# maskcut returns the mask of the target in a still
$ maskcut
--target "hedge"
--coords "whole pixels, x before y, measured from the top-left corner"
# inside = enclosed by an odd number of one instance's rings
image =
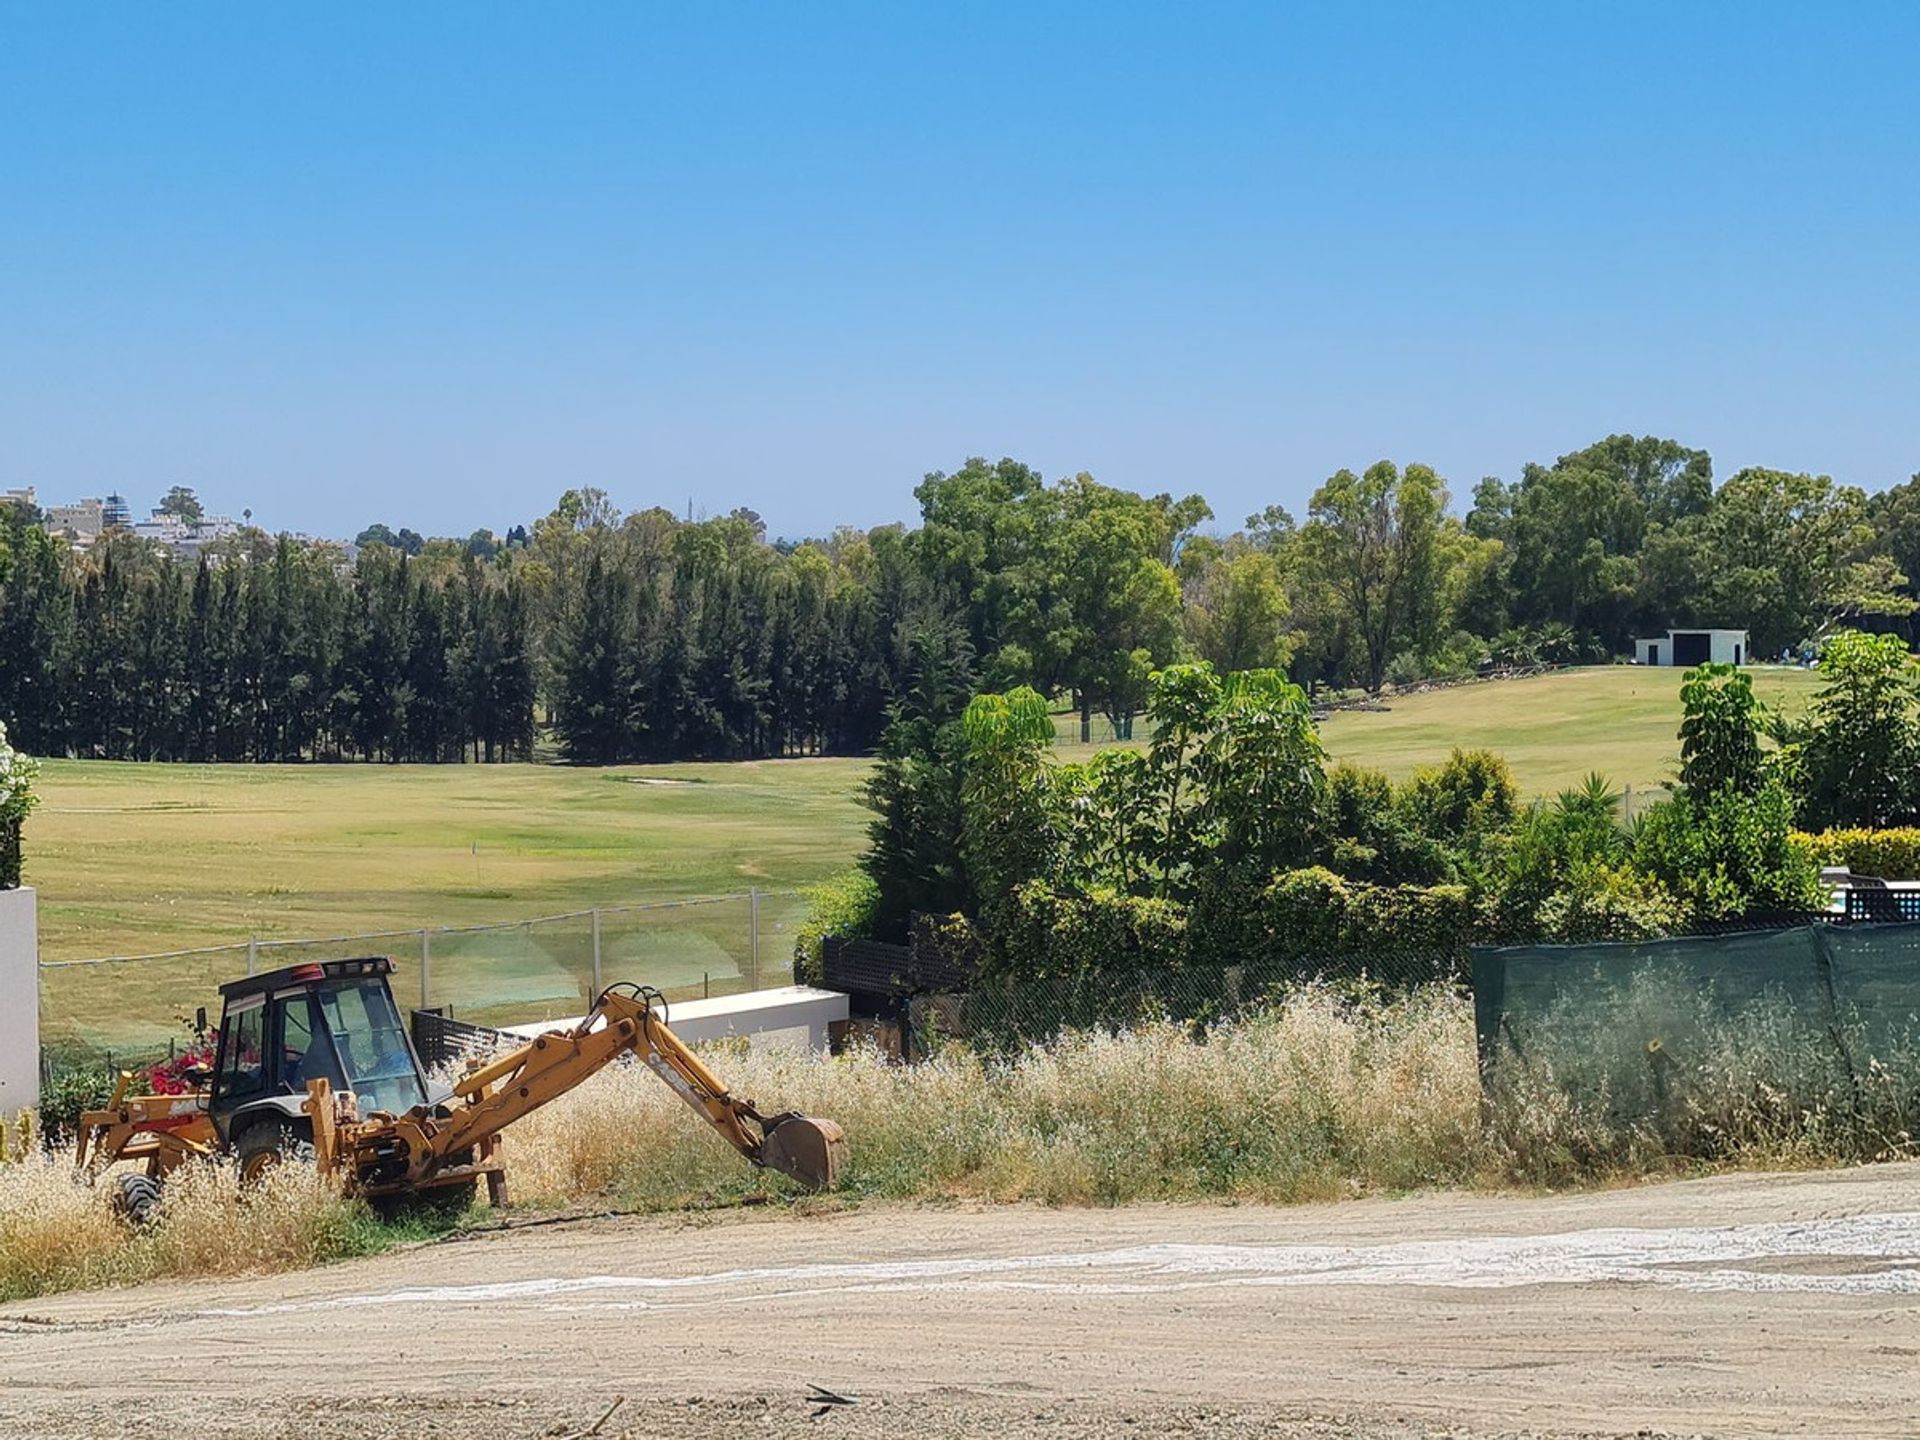
[[[1217,967],[1244,965],[1314,974],[1365,974],[1390,980],[1463,973],[1468,947],[1477,937],[1481,920],[1465,886],[1387,886],[1349,880],[1319,866],[1280,873],[1264,886],[1215,889],[1188,906],[1172,900],[1128,895],[1108,889],[1066,895],[1036,881],[1015,890],[1003,930],[993,937],[996,965],[1003,972],[1031,978],[1184,966]]]
[[[1796,833],[1795,841],[1808,847],[1820,865],[1844,865],[1854,873],[1891,880],[1920,880],[1920,827],[1883,829],[1839,828],[1813,833]]]

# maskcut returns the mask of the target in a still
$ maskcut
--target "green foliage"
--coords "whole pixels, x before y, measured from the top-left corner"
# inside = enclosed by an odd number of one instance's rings
[[[1250,547],[1212,557],[1183,585],[1187,634],[1194,651],[1222,673],[1276,667],[1285,663],[1292,648],[1287,631],[1291,608],[1278,558],[1270,550]]]
[[[1059,840],[1053,803],[1055,785],[1044,755],[1055,735],[1046,700],[1030,688],[1021,687],[1007,693],[975,696],[963,714],[962,729],[967,749],[962,790],[962,855],[989,931],[997,933],[1001,916],[1017,888],[1048,873],[1059,860]]]
[[[852,868],[804,891],[808,911],[795,933],[793,956],[796,983],[818,983],[822,974],[822,944],[827,935],[849,938],[870,938],[877,932],[882,893],[873,878],[862,869]]]
[[[1180,966],[1188,961],[1188,919],[1185,905],[1151,896],[1128,895],[1106,887],[1068,893],[1042,882],[1028,882],[1015,888],[994,938],[1001,972],[1029,978],[1069,976],[1085,972]]]
[[[1326,758],[1305,692],[1275,671],[1249,671],[1225,677],[1208,731],[1201,740],[1192,765],[1195,811],[1191,829],[1207,862],[1263,877],[1274,870],[1310,862],[1320,851]],[[1203,855],[1193,855],[1187,864],[1198,869]]]
[[[1313,495],[1301,540],[1308,576],[1331,597],[1331,609],[1356,636],[1362,652],[1367,689],[1378,692],[1395,653],[1425,644],[1439,618],[1437,543],[1447,493],[1437,474],[1424,465],[1409,465],[1403,474],[1392,462],[1380,461],[1358,476],[1346,469],[1336,473]]]
[[[859,862],[880,893],[874,923],[877,936],[897,943],[904,940],[913,914],[972,910],[975,901],[962,853],[962,795],[967,747],[961,720],[973,690],[972,651],[964,632],[956,626],[932,624],[912,636],[908,689],[893,704],[863,799],[876,816],[868,827],[869,847]]]
[[[1920,666],[1899,637],[1844,631],[1829,639],[1819,662],[1824,685],[1813,704],[1799,758],[1806,789],[1801,813],[1809,825],[1883,827],[1911,821],[1920,807]]]
[[[49,1142],[60,1143],[69,1140],[76,1134],[80,1115],[87,1110],[103,1108],[111,1097],[117,1079],[103,1065],[56,1069],[42,1087],[37,1112],[40,1130]]]
[[[1436,844],[1409,823],[1396,801],[1392,784],[1384,772],[1342,763],[1328,771],[1325,807],[1326,823],[1331,839],[1330,862],[1340,874],[1377,883],[1411,882],[1426,883],[1445,877],[1447,860]]]
[[[1690,669],[1683,678],[1681,693],[1684,714],[1680,728],[1682,764],[1679,780],[1685,794],[1706,797],[1728,790],[1740,795],[1755,793],[1762,783],[1763,759],[1760,744],[1761,708],[1753,696],[1751,676],[1729,664],[1709,664]]]
[[[1563,943],[1646,940],[1676,933],[1684,928],[1687,918],[1685,905],[1656,880],[1627,865],[1596,861],[1573,864],[1564,870],[1555,889],[1535,908],[1529,928],[1535,940]]]
[[[1612,878],[1626,867],[1631,857],[1631,840],[1619,821],[1618,800],[1602,777],[1592,776],[1587,784],[1528,810],[1521,816],[1505,847],[1492,904],[1494,927],[1503,940],[1521,941],[1544,937],[1554,927],[1572,924],[1568,917],[1585,909],[1585,902],[1574,902],[1566,912],[1549,908],[1563,895],[1603,896],[1613,891]]]
[[[21,884],[23,863],[21,837],[24,819],[39,802],[33,784],[39,774],[37,762],[29,756],[17,752],[10,744],[4,724],[0,724],[0,890],[17,888]]]
[[[1756,653],[1773,654],[1843,620],[1863,615],[1911,613],[1913,600],[1899,593],[1907,580],[1884,555],[1873,555],[1877,542],[1864,493],[1856,487],[1838,485],[1826,476],[1749,467],[1735,475],[1721,489],[1702,521],[1697,556],[1704,609],[1749,627]]]
[[[1817,866],[1807,849],[1793,840],[1793,802],[1780,785],[1769,782],[1752,795],[1724,789],[1706,797],[1683,796],[1653,807],[1635,828],[1633,864],[1683,902],[1692,921],[1713,921],[1744,916],[1803,912],[1823,906]]]
[[[1431,974],[1459,974],[1479,923],[1471,895],[1461,886],[1379,886],[1346,879],[1320,866],[1282,871],[1257,888],[1212,890],[1188,904],[1149,896],[1128,895],[1103,886],[1071,893],[1039,881],[1018,888],[1000,938],[1001,973],[1034,978],[1248,964],[1310,976],[1399,972],[1414,964]]]
[[[1800,837],[1816,865],[1844,865],[1855,874],[1891,880],[1920,881],[1920,828],[1901,827],[1882,829],[1852,828],[1833,828]]]
[[[1395,805],[1411,829],[1435,843],[1477,858],[1491,839],[1511,826],[1518,813],[1518,789],[1505,759],[1490,751],[1455,749],[1441,766],[1420,768],[1401,788]]]

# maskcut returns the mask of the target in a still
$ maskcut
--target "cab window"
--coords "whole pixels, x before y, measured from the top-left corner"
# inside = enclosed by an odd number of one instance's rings
[[[346,1082],[359,1098],[362,1115],[378,1110],[399,1114],[426,1100],[402,1021],[384,980],[362,980],[331,986],[319,993],[320,1006],[346,1072]]]
[[[237,1012],[229,1010],[224,1023],[221,1051],[222,1059],[220,1089],[224,1100],[242,1099],[258,1092],[264,1087],[264,1021],[266,1012],[264,1004],[256,1004]]]
[[[317,1004],[311,994],[301,993],[288,998],[281,1005],[280,1077],[283,1088],[295,1093],[303,1093],[310,1079],[325,1078],[338,1085],[340,1078],[328,1055],[328,1045],[323,1035],[315,1035],[319,1029]]]

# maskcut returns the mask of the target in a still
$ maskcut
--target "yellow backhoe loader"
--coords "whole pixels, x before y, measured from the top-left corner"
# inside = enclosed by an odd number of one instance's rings
[[[349,1192],[389,1204],[416,1198],[463,1199],[484,1179],[494,1206],[507,1200],[500,1134],[508,1125],[570,1090],[613,1061],[631,1055],[645,1063],[748,1160],[816,1190],[834,1186],[846,1151],[839,1125],[793,1113],[762,1115],[750,1101],[736,1098],[668,1028],[660,995],[645,987],[615,984],[600,994],[584,1019],[470,1068],[449,1086],[425,1074],[390,989],[391,959],[371,957],[293,966],[220,986],[224,1007],[212,1069],[190,1075],[197,1088],[181,1095],[134,1095],[125,1073],[107,1107],[81,1116],[77,1163],[90,1179],[118,1162],[136,1162],[114,1176],[116,1208],[137,1222],[154,1214],[166,1175],[190,1159],[230,1153],[248,1182],[257,1182],[270,1166],[305,1157]]]

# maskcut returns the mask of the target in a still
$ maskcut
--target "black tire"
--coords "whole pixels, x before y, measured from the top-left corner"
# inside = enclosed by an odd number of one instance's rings
[[[115,1213],[128,1223],[137,1227],[145,1227],[157,1218],[162,1197],[162,1189],[159,1181],[143,1173],[129,1173],[116,1176],[112,1202]]]
[[[282,1119],[255,1124],[240,1134],[234,1146],[243,1188],[261,1185],[271,1169],[289,1161],[313,1163],[313,1150],[310,1134],[304,1126],[290,1120]]]

